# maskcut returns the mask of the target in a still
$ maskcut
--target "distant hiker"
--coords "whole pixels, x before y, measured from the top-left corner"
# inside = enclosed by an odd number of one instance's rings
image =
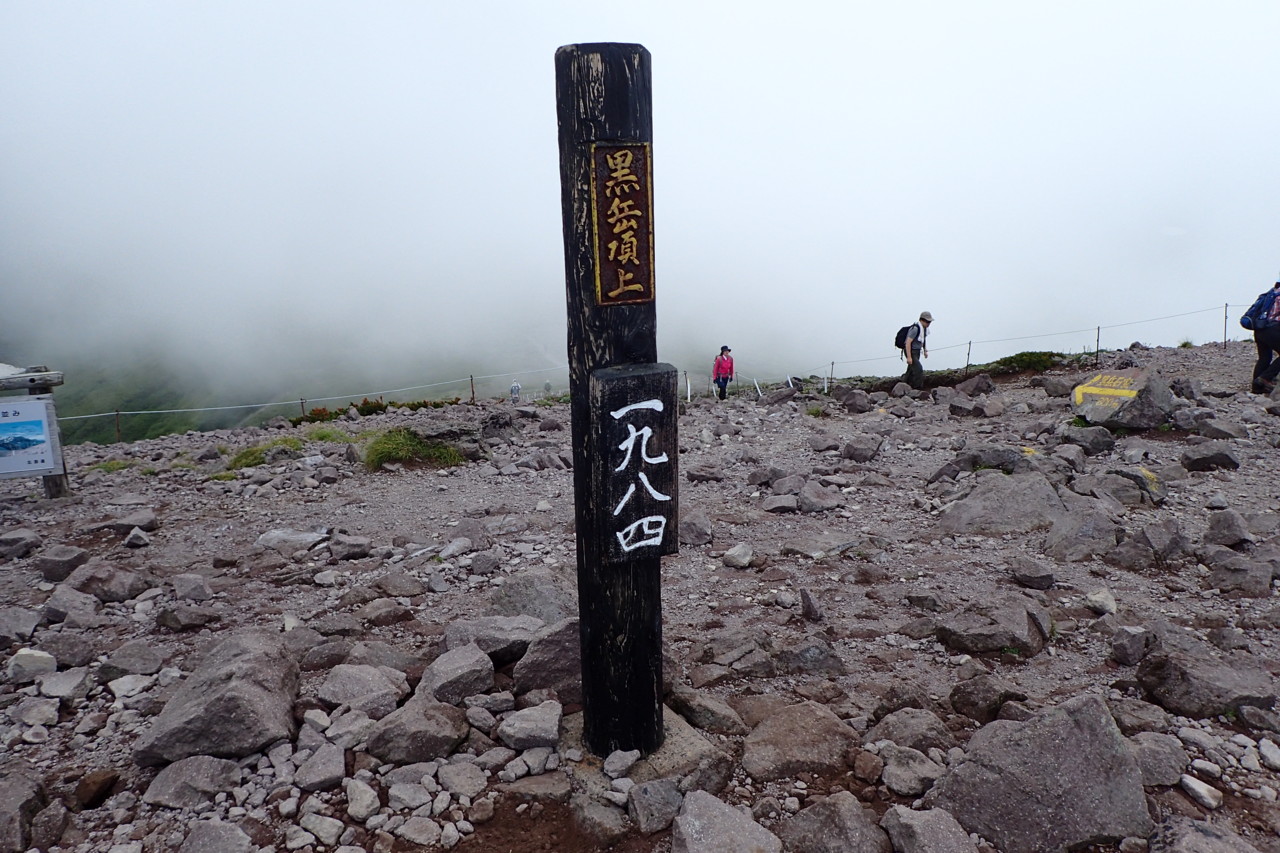
[[[519,404],[522,387],[520,383],[517,381],[512,383],[510,389],[511,403],[515,405]]]
[[[1259,394],[1269,394],[1275,389],[1277,378],[1280,373],[1280,279],[1271,289],[1261,294],[1239,321],[1242,327],[1253,331],[1258,354],[1258,358],[1253,371],[1251,390]]]
[[[722,345],[719,355],[715,358],[713,366],[713,380],[717,388],[717,395],[720,400],[726,399],[728,383],[734,378],[734,364],[730,347]]]
[[[920,359],[928,356],[927,343],[927,333],[933,319],[932,314],[928,311],[924,311],[920,314],[918,322],[910,325],[907,330],[903,345],[903,350],[907,363],[907,369],[902,379],[914,389],[919,390],[924,387],[924,370]]]

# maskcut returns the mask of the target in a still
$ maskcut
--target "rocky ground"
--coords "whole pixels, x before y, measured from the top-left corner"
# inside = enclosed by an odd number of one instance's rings
[[[458,441],[474,459],[458,468],[366,471],[354,442],[286,425],[67,449],[73,496],[48,501],[35,480],[0,480],[0,851],[244,853],[270,851],[734,851],[1280,851],[1280,718],[1274,711],[1280,616],[1273,596],[1280,573],[1280,404],[1246,392],[1253,346],[1233,345],[1104,353],[1102,367],[1152,370],[1163,427],[1107,430],[1074,422],[1069,390],[1090,372],[1061,369],[915,394],[784,388],[762,399],[693,400],[680,413],[680,555],[663,560],[663,624],[668,685],[665,746],[652,756],[593,756],[581,746],[568,407],[489,403],[347,418],[332,425],[352,437],[398,425]],[[260,466],[225,473],[232,453],[287,437]]]

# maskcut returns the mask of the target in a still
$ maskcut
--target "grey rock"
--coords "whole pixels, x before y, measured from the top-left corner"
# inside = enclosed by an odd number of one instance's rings
[[[549,625],[577,615],[578,609],[575,583],[562,573],[545,570],[532,570],[508,577],[505,583],[493,593],[490,602],[490,610],[495,615],[509,616],[528,615],[539,619]]]
[[[100,561],[90,561],[75,569],[67,579],[65,584],[77,590],[92,595],[103,602],[121,602],[130,601],[145,592],[154,585],[152,581],[140,574]]]
[[[345,704],[368,715],[372,719],[380,719],[395,710],[400,699],[408,694],[408,685],[402,673],[396,672],[397,678],[375,666],[356,664],[341,664],[334,667],[317,690],[317,698],[332,708]]]
[[[345,751],[339,746],[331,743],[322,743],[298,768],[294,777],[294,784],[306,791],[318,791],[335,789],[341,785],[346,775]]]
[[[1078,386],[1072,401],[1073,412],[1091,423],[1113,428],[1140,429],[1153,429],[1168,421],[1175,407],[1173,395],[1166,381],[1157,373],[1141,369],[1108,370],[1087,380],[1085,384],[1105,384],[1135,392],[1133,397],[1082,394]]]
[[[864,744],[872,744],[885,740],[891,741],[899,746],[906,747],[926,753],[930,748],[937,748],[945,751],[957,745],[954,736],[938,716],[928,710],[913,708],[903,708],[886,715],[872,728],[864,734],[862,740]]]
[[[624,838],[628,831],[626,816],[622,809],[596,801],[587,794],[574,794],[570,801],[570,810],[574,824],[583,835],[593,840],[602,847],[608,847]]]
[[[426,593],[426,585],[419,579],[400,568],[395,568],[373,581],[372,587],[390,597],[400,597],[411,598]]]
[[[207,601],[213,597],[213,592],[206,577],[200,574],[188,573],[173,576],[170,580],[173,586],[175,597],[181,600],[194,601]]]
[[[143,801],[149,804],[176,809],[195,809],[206,803],[212,802],[217,794],[229,791],[240,783],[241,771],[237,762],[204,755],[198,755],[178,760],[162,769],[148,787],[143,796]]]
[[[140,764],[160,764],[195,755],[241,758],[279,740],[291,739],[294,731],[292,708],[298,694],[300,674],[297,664],[279,636],[247,631],[222,641],[208,652],[199,668],[184,682],[138,742],[133,755]]]
[[[1086,456],[1095,456],[1111,452],[1115,446],[1115,439],[1109,430],[1102,426],[1081,427],[1069,426],[1063,430],[1062,441],[1080,447],[1084,452]]]
[[[1162,822],[1152,837],[1150,849],[1156,853],[1262,853],[1262,850],[1225,826],[1178,816],[1171,816]]]
[[[27,771],[10,765],[0,770],[0,852],[5,853],[22,853],[27,850],[31,835],[31,825],[34,818],[46,805],[46,794],[42,783]]]
[[[829,709],[812,701],[808,701],[779,710],[763,722],[745,739],[742,766],[747,773],[759,781],[770,781],[805,772],[828,773],[843,772],[845,766],[844,756],[856,739],[854,732]]]
[[[335,533],[328,542],[330,554],[339,561],[359,560],[369,556],[372,550],[372,541],[366,537]]]
[[[1141,772],[1144,786],[1173,786],[1178,784],[1180,777],[1187,769],[1190,759],[1180,740],[1172,735],[1155,732],[1140,732],[1129,739]]]
[[[15,684],[29,684],[41,676],[56,671],[57,665],[56,659],[51,654],[37,649],[20,648],[9,659],[6,665],[6,673],[9,681]]]
[[[722,557],[723,564],[727,567],[739,569],[744,569],[749,567],[754,556],[754,552],[751,546],[746,543],[738,543],[727,550]]]
[[[1259,598],[1269,598],[1274,573],[1272,567],[1267,563],[1251,559],[1242,555],[1233,556],[1214,561],[1207,582],[1208,586],[1232,597]]]
[[[797,497],[797,505],[799,510],[804,513],[814,513],[827,511],[837,508],[843,503],[839,492],[824,487],[816,481],[810,480],[805,483]]]
[[[943,509],[939,523],[940,530],[947,534],[965,534],[1002,535],[1008,533],[1024,533],[1049,527],[1066,511],[1062,501],[1043,474],[1036,472],[1012,475],[990,472],[981,475],[973,491],[967,496]]]
[[[776,832],[786,850],[810,853],[893,853],[890,841],[884,830],[877,826],[872,815],[868,813],[854,795],[846,791],[840,791],[804,809],[778,826]]]
[[[1052,588],[1056,579],[1052,570],[1040,563],[1028,557],[1017,555],[1011,560],[1011,574],[1015,582],[1024,587],[1039,590],[1046,590]]]
[[[973,654],[1011,650],[1025,658],[1031,657],[1043,650],[1051,628],[1051,618],[1042,606],[1018,594],[985,601],[975,602],[952,614],[945,614],[939,622],[938,639],[951,650]]]
[[[704,791],[692,791],[686,796],[679,815],[675,820],[672,832],[672,853],[774,853],[782,853],[782,842],[774,835],[743,813]]]
[[[734,735],[746,734],[748,730],[738,714],[726,703],[713,695],[678,685],[668,697],[668,705],[697,728],[717,734]]]
[[[451,705],[414,697],[402,707],[373,724],[367,734],[367,751],[382,762],[402,765],[429,761],[448,756],[467,736],[470,731],[464,711]]]
[[[1198,471],[1233,470],[1240,468],[1240,461],[1232,448],[1228,443],[1220,441],[1211,441],[1204,444],[1190,446],[1183,453],[1180,461],[1183,468],[1190,472]]]
[[[885,744],[881,749],[879,755],[884,764],[881,777],[886,787],[900,796],[917,796],[925,792],[946,772],[945,768],[917,750],[892,744]]]
[[[75,546],[59,544],[46,549],[32,560],[32,567],[41,573],[45,580],[57,583],[65,580],[75,569],[89,561],[91,555],[87,550]]]
[[[159,529],[159,522],[155,511],[150,508],[143,508],[134,512],[103,524],[102,528],[111,530],[121,536],[125,536],[132,532],[135,528],[146,533],[154,532]]]
[[[520,659],[525,653],[530,642],[545,625],[541,620],[531,616],[522,615],[513,617],[497,616],[454,620],[447,625],[445,631],[445,647],[451,651],[473,642],[491,658],[496,666],[502,666]]]
[[[969,831],[985,837],[1006,853],[1043,853],[1149,834],[1153,826],[1147,812],[1140,771],[1132,753],[1101,699],[1084,695],[1037,715],[1025,723],[995,722],[982,731],[1000,726],[989,735],[971,741],[965,759],[934,785],[925,799],[925,805],[945,808]],[[1060,793],[1065,790],[1074,792],[1069,798]]]
[[[1208,521],[1208,526],[1204,535],[1204,543],[1221,545],[1231,548],[1253,542],[1254,538],[1250,532],[1246,521],[1237,511],[1227,510],[1211,512]]]
[[[104,683],[112,681],[127,675],[155,675],[164,665],[165,660],[156,644],[148,639],[138,639],[126,642],[111,652],[107,659],[100,667],[98,672],[99,678]]]
[[[20,642],[25,642],[31,639],[42,617],[39,612],[25,608],[10,606],[2,606],[0,610],[0,646]]]
[[[1112,657],[1118,663],[1125,666],[1137,666],[1146,656],[1158,643],[1158,639],[1155,633],[1145,628],[1126,626],[1121,626],[1116,628],[1112,638],[1111,645]]]
[[[442,765],[437,772],[437,779],[442,788],[457,797],[465,797],[473,799],[486,789],[487,779],[484,769],[475,764],[463,762]]]
[[[424,672],[417,688],[416,696],[429,697],[451,705],[460,704],[466,696],[488,692],[494,685],[494,665],[490,657],[473,642],[447,651],[429,665]]]
[[[255,544],[260,547],[274,550],[287,557],[299,551],[308,551],[328,538],[326,534],[313,531],[303,531],[285,528],[268,531],[259,536]]]
[[[779,672],[794,674],[840,676],[845,675],[847,671],[843,661],[829,640],[819,635],[809,635],[783,645],[773,654]]]
[[[511,749],[520,750],[538,747],[555,747],[559,740],[559,730],[562,711],[561,703],[554,701],[546,701],[536,706],[513,712],[500,723],[497,734],[499,740]]]
[[[1077,562],[1108,553],[1115,549],[1123,529],[1102,511],[1070,512],[1055,520],[1045,542],[1045,555],[1064,562]]]
[[[679,541],[681,545],[698,546],[709,544],[713,541],[713,531],[711,519],[705,511],[689,509],[687,510],[682,507],[679,520],[678,531]]]
[[[799,508],[799,504],[795,495],[775,495],[764,499],[762,506],[763,511],[773,513],[790,513],[797,512]]]
[[[34,531],[24,528],[6,530],[0,534],[0,559],[21,559],[31,554],[43,544],[43,539]]]
[[[628,813],[639,831],[646,836],[663,830],[670,826],[681,808],[683,797],[675,780],[669,779],[658,779],[638,784],[630,790],[628,802]]]
[[[516,694],[523,694],[535,689],[553,689],[563,703],[577,703],[582,701],[581,668],[581,645],[578,619],[570,618],[549,624],[533,637],[525,654],[516,664],[512,673]]]
[[[841,448],[841,457],[863,464],[873,461],[882,449],[884,442],[883,437],[871,434],[858,434],[847,441]]]
[[[1269,709],[1277,698],[1273,678],[1251,658],[1240,654],[1227,654],[1187,637],[1166,633],[1161,640],[1161,646],[1148,654],[1138,667],[1137,679],[1152,700],[1172,713],[1199,719],[1235,712],[1247,704]]]
[[[730,757],[673,711],[663,706],[663,744],[658,750],[640,761],[631,770],[628,777],[639,784],[665,778],[682,780],[680,789],[687,790],[695,787],[713,792],[723,789],[734,769],[734,762]],[[573,720],[580,728],[580,715],[574,715],[565,721]]]
[[[883,815],[879,824],[887,833],[892,842],[893,849],[899,853],[977,853],[977,847],[953,816],[943,809],[913,810],[901,805],[892,805]]]
[[[198,821],[192,824],[189,833],[177,853],[253,853],[257,849],[250,836],[234,824],[213,820],[211,821]]]

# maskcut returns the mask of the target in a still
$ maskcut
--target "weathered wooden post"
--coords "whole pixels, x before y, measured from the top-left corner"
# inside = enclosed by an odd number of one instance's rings
[[[602,43],[561,46],[555,56],[566,282],[585,746],[601,756],[619,748],[653,752],[662,743],[660,557],[678,550],[676,369],[656,362],[650,53],[641,45]]]

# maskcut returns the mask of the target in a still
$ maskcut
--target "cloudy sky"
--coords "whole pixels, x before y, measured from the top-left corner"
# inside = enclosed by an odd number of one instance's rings
[[[176,363],[200,363],[230,372],[350,369],[429,381],[476,373],[550,369],[566,361],[553,54],[560,44],[599,41],[641,42],[653,53],[655,206],[660,357],[703,374],[721,343],[733,346],[742,374],[768,379],[835,369],[837,375],[898,373],[892,333],[926,308],[934,313],[932,368],[963,364],[971,341],[976,362],[1023,350],[1092,348],[1095,328],[1181,315],[1102,331],[1103,346],[1221,339],[1224,303],[1247,303],[1280,273],[1280,48],[1280,4],[1273,2],[710,2],[579,3],[565,2],[62,2],[5,0],[0,14],[0,363],[56,362],[77,347],[108,361],[145,342],[165,347]]]

